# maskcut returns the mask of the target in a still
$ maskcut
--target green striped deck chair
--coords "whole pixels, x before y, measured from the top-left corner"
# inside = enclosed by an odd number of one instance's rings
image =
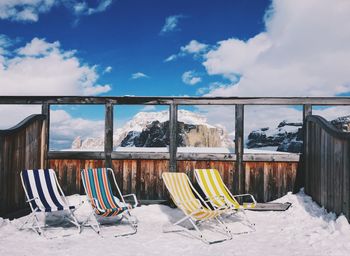
[[[128,233],[115,235],[118,236],[122,236],[134,234],[137,232],[136,218],[135,218],[130,214],[130,210],[138,205],[137,197],[134,194],[122,195],[115,178],[113,170],[109,168],[96,168],[94,169],[83,169],[81,172],[81,176],[84,188],[89,202],[93,210],[92,212],[84,223],[84,225],[93,222],[89,225],[98,233],[100,233],[100,226],[96,216],[100,218],[109,218],[117,216],[122,218],[124,217],[134,230]],[[111,173],[115,186],[117,189],[119,198],[113,195],[111,184],[108,177],[108,173]],[[134,204],[132,205],[125,202],[125,197],[133,197]]]

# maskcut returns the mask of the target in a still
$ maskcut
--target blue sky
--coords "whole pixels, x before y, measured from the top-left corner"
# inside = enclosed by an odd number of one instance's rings
[[[109,95],[220,96],[327,96],[350,95],[350,72],[347,64],[350,57],[350,27],[344,24],[350,24],[350,2],[341,0],[291,0],[251,1],[219,0],[215,1],[179,0],[175,1],[147,0],[90,0],[0,0],[0,95]],[[67,140],[80,134],[93,123],[103,124],[103,107],[65,107],[53,106],[52,119],[60,138]],[[280,106],[277,111],[273,108],[253,110],[246,115],[254,117],[246,121],[246,129],[251,129],[275,124],[284,119],[298,119],[301,115],[300,108],[291,108]],[[1,106],[0,113],[3,122],[0,127],[10,127],[31,113],[39,112],[41,107],[9,107]],[[203,110],[210,123],[218,123],[232,130],[233,118],[231,112],[217,107]],[[125,108],[116,115],[116,126],[119,126],[143,107],[135,108]],[[325,108],[317,112],[328,118],[349,114],[348,109]],[[73,127],[71,134],[65,133],[64,127]],[[91,137],[97,134],[84,134]]]
[[[205,69],[200,62],[193,61],[192,56],[186,56],[176,61],[165,63],[164,60],[171,55],[179,52],[181,46],[185,46],[193,39],[203,43],[212,45],[221,40],[232,37],[248,39],[264,29],[263,16],[270,3],[269,1],[229,1],[225,0],[211,1],[182,0],[176,1],[152,0],[148,1],[132,0],[119,0],[112,3],[105,11],[88,16],[77,17],[68,9],[62,5],[53,7],[51,11],[40,15],[38,22],[14,22],[10,20],[0,20],[0,33],[12,38],[17,38],[21,42],[30,42],[34,37],[45,38],[47,42],[59,41],[64,50],[76,49],[79,58],[92,65],[98,65],[98,69],[102,71],[106,67],[112,67],[112,71],[101,76],[100,82],[110,84],[112,89],[103,95],[196,95],[197,86],[190,86],[182,82],[181,75],[188,70],[194,70],[203,76],[201,84],[221,79],[205,76]],[[168,16],[178,16],[177,26],[171,31],[160,33]],[[148,78],[131,79],[132,74],[139,72],[147,74]],[[93,7],[95,1],[90,1]]]

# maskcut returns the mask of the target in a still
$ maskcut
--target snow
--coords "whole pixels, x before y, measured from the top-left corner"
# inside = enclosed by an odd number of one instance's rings
[[[234,148],[218,147],[178,147],[177,149],[178,153],[187,153],[220,154],[234,154],[235,151]],[[169,151],[168,147],[117,147],[113,150],[116,152],[137,153],[168,153]],[[286,155],[299,155],[295,153],[275,151],[278,147],[263,147],[256,149],[252,149],[244,148],[244,154],[253,154]],[[61,151],[83,152],[87,150],[84,149],[69,149],[65,150]],[[104,149],[93,149],[88,151],[97,152],[102,152]]]
[[[31,231],[18,231],[16,227],[24,218],[12,221],[0,219],[0,255],[82,255],[86,256],[93,255],[163,255],[249,255],[253,256],[270,255],[279,255],[290,256],[295,255],[308,256],[312,255],[323,256],[345,256],[350,254],[350,226],[344,216],[337,217],[332,213],[328,213],[320,207],[301,191],[297,195],[289,194],[275,201],[278,202],[291,202],[292,206],[286,212],[259,212],[247,211],[247,215],[251,221],[255,223],[256,231],[239,235],[234,235],[233,239],[219,244],[207,245],[196,239],[180,233],[162,233],[162,226],[182,216],[181,212],[177,209],[172,209],[163,205],[156,205],[142,206],[133,210],[133,214],[138,218],[139,222],[138,234],[132,236],[115,238],[113,234],[126,227],[124,223],[102,227],[103,237],[99,237],[91,228],[84,228],[81,234],[62,238],[48,239],[39,236]],[[79,220],[83,220],[87,216],[89,208],[85,203],[76,212]],[[227,222],[229,227],[235,232],[246,231],[246,227],[238,222]],[[69,201],[77,203],[85,197],[74,195],[69,197]],[[66,228],[65,231],[69,230],[74,228]]]
[[[199,153],[208,154],[234,154],[235,151],[234,148],[218,147],[178,147],[177,150],[178,153],[196,153],[201,154]],[[165,153],[169,152],[168,147],[118,147],[113,150],[119,152],[131,152],[160,153]],[[244,154],[258,154],[289,155],[299,155],[294,153],[275,151],[275,147],[263,147],[265,148],[253,149],[244,148]]]

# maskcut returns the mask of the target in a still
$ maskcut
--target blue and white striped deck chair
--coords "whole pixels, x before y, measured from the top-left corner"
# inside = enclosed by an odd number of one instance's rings
[[[27,224],[30,223],[29,228],[41,235],[45,235],[43,228],[47,227],[47,225],[41,225],[39,222],[38,214],[43,213],[51,213],[61,211],[63,218],[70,222],[78,228],[78,234],[81,230],[80,226],[74,214],[75,206],[69,206],[64,194],[58,182],[54,169],[36,169],[34,170],[23,170],[20,175],[25,193],[32,212],[19,229],[24,229]]]

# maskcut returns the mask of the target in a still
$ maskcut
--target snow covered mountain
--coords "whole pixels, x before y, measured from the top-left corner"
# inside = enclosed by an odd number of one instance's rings
[[[140,112],[136,115],[121,128],[115,130],[113,144],[114,148],[121,146],[124,147],[166,147],[169,143],[169,111],[162,111],[160,112]],[[215,125],[209,124],[206,117],[197,113],[185,110],[178,110],[178,129],[179,133],[178,140],[178,146],[185,147],[219,147],[234,148],[233,136],[228,134],[225,128],[219,125]],[[247,148],[267,148],[270,150],[299,153],[302,149],[302,122],[297,122],[284,120],[275,128],[265,127],[253,131],[248,135],[246,143]],[[104,141],[103,138],[85,138],[77,137],[72,144],[71,149],[80,150],[103,150]],[[332,120],[331,123],[341,130],[350,132],[350,116],[344,116]]]
[[[267,127],[258,129],[253,131],[248,135],[248,139],[246,144],[248,148],[255,148],[276,147],[277,151],[289,152],[298,153],[302,152],[303,139],[302,128],[302,123],[289,121],[285,120],[279,124],[277,128],[272,128]],[[330,121],[336,128],[345,132],[350,132],[350,116],[342,116]]]
[[[168,134],[169,124],[169,111],[161,111],[159,112],[140,112],[137,114],[121,128],[115,130],[114,133],[113,146],[116,147],[120,146],[127,147],[164,147],[169,145],[169,138]],[[229,136],[224,127],[217,125],[209,124],[205,116],[186,110],[178,110],[178,129],[179,133],[178,144],[180,146],[215,147],[234,147],[233,140]],[[103,138],[87,138],[83,140],[79,136],[72,142],[72,149],[88,149],[103,150]]]
[[[284,120],[276,128],[272,128],[267,127],[258,129],[253,131],[248,135],[248,139],[246,144],[248,148],[276,147],[276,151],[290,152],[297,153],[301,152],[302,148],[302,122],[293,122]]]
[[[347,116],[339,117],[331,121],[331,125],[332,124],[337,128],[345,132],[350,132],[350,115]]]

